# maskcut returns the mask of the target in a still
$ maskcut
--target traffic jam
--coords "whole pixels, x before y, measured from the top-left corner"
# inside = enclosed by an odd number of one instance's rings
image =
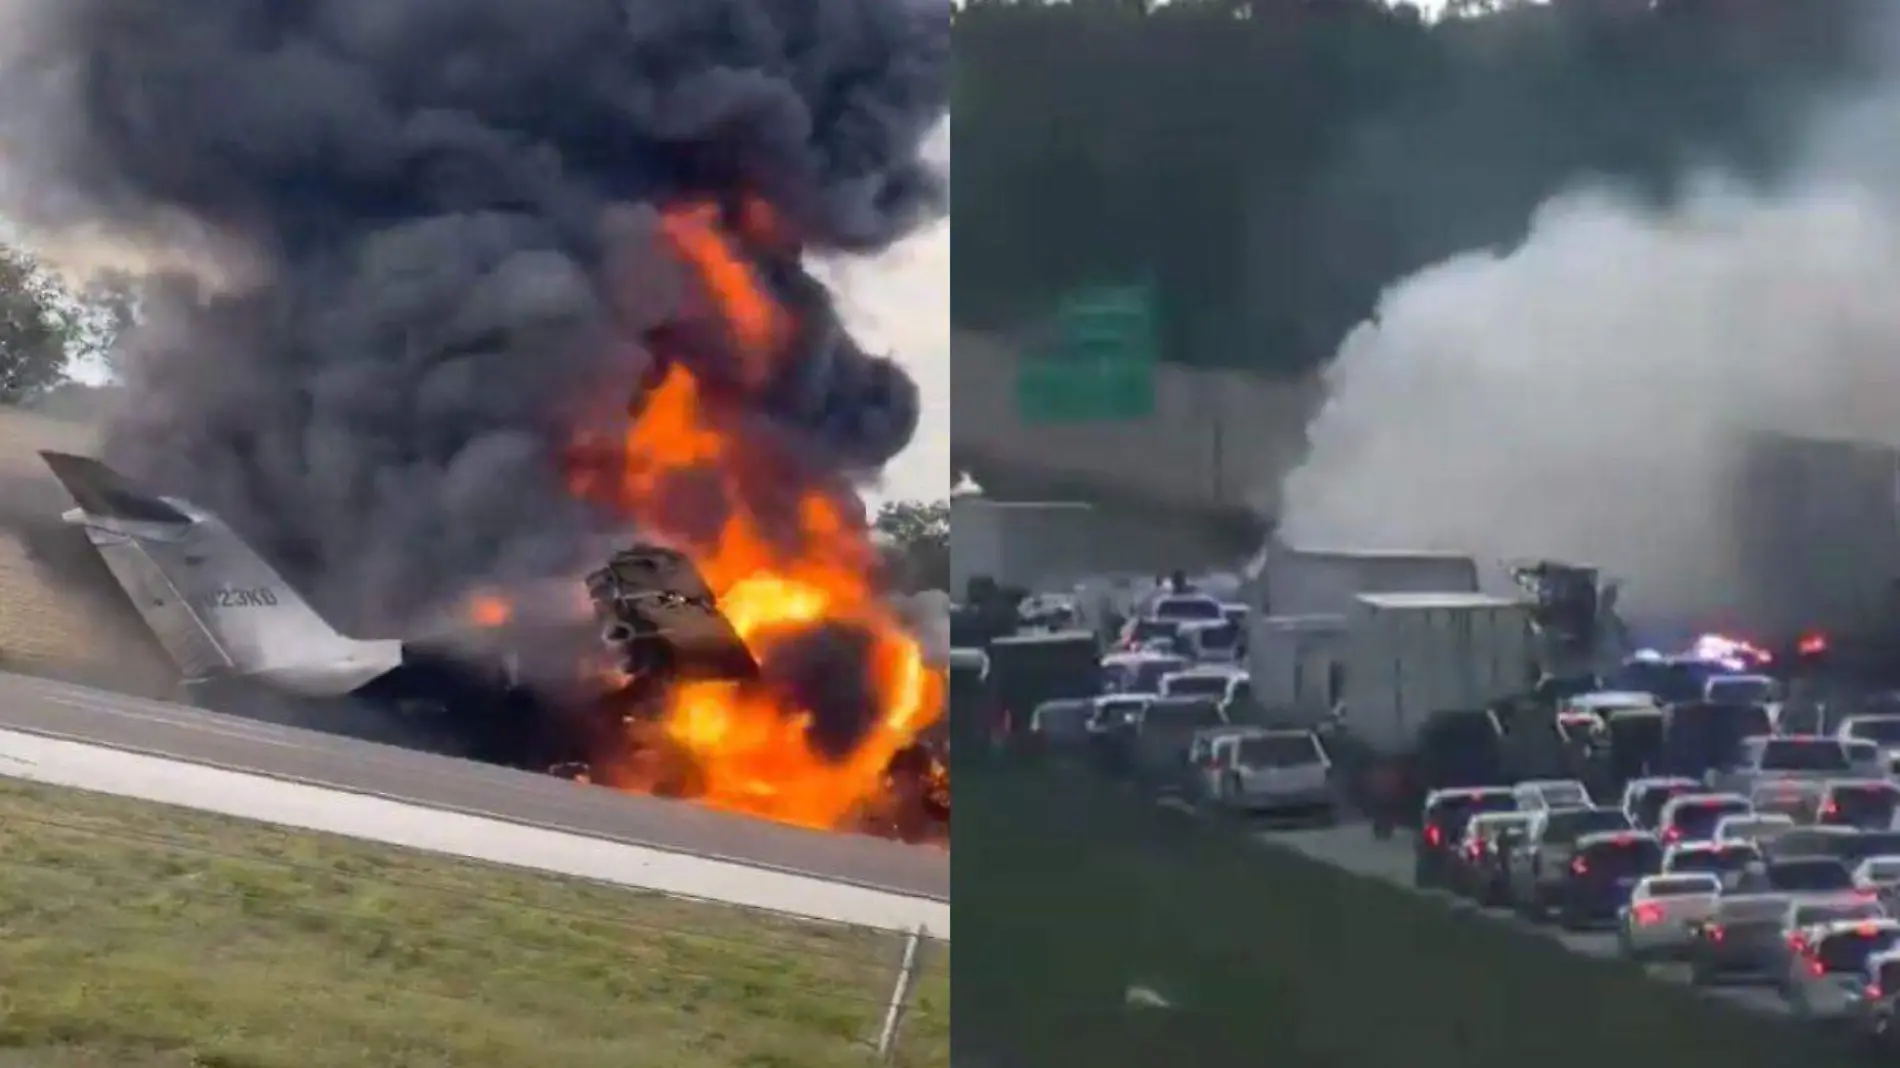
[[[1481,784],[1420,788],[1412,814],[1412,886],[1553,931],[1571,945],[1641,963],[1655,974],[1845,1029],[1885,1055],[1900,1055],[1900,1029],[1892,1025],[1900,981],[1900,695],[1867,693],[1797,708],[1763,667],[1768,654],[1733,639],[1705,636],[1677,655],[1638,652],[1609,679],[1570,683],[1541,722],[1554,723],[1573,775],[1517,779],[1508,758],[1468,759],[1494,740],[1456,736],[1462,764],[1491,768]],[[1200,815],[1286,820],[1305,827],[1356,823],[1365,802],[1351,786],[1367,769],[1334,755],[1353,740],[1341,715],[1290,726],[1261,709],[1246,666],[1246,608],[1178,579],[1160,585],[1124,620],[1090,626],[1067,598],[1037,598],[1010,630],[957,650],[955,700],[983,694],[984,743],[1073,760]]]
[[[1201,583],[1178,575],[1157,585],[1125,619],[1086,621],[1070,597],[1036,597],[1025,602],[1013,632],[990,636],[982,648],[965,647],[953,655],[953,672],[960,665],[967,674],[953,683],[953,697],[983,688],[993,695],[987,743],[1024,753],[1073,758],[1177,805],[1198,806],[1236,813],[1320,823],[1339,819],[1343,805],[1323,730],[1303,726],[1270,724],[1259,715],[1245,664],[1247,607],[1202,590]]]
[[[1721,728],[1736,735],[1731,755],[1694,774],[1692,768],[1629,777],[1613,794],[1579,778],[1435,789],[1425,795],[1413,845],[1412,885],[1560,932],[1566,944],[1644,964],[1655,974],[1715,991],[1756,993],[1736,1000],[1849,1030],[1871,1049],[1900,1055],[1893,1017],[1900,986],[1900,787],[1892,775],[1893,746],[1900,746],[1900,716],[1890,712],[1844,716],[1828,733],[1784,733],[1774,702],[1733,705],[1740,722]],[[1577,694],[1558,713],[1593,739],[1611,735],[1605,705],[1670,726],[1670,706],[1632,704],[1634,693]]]

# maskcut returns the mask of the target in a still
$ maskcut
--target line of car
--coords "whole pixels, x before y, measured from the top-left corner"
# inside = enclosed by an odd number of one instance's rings
[[[1794,784],[1795,794],[1855,796],[1852,805],[1803,803],[1798,815],[1758,805],[1754,799],[1681,776],[1631,780],[1619,805],[1598,805],[1577,781],[1544,781],[1497,787],[1433,791],[1428,797],[1412,855],[1411,886],[1511,914],[1526,924],[1557,927],[1569,945],[1594,935],[1594,955],[1613,953],[1649,966],[1659,974],[1703,987],[1769,991],[1772,997],[1738,997],[1744,1003],[1849,1028],[1882,1055],[1900,1055],[1894,1018],[1900,993],[1900,923],[1887,910],[1900,902],[1900,786],[1863,781]],[[1786,784],[1762,782],[1756,789],[1771,792]]]
[[[1028,744],[1043,751],[1084,756],[1105,774],[1134,781],[1152,793],[1236,813],[1302,817],[1322,822],[1337,820],[1343,806],[1332,757],[1316,731],[1241,722],[1235,712],[1247,678],[1242,671],[1190,667],[1155,680],[1160,694],[1120,691],[1089,698],[1047,701],[1032,712]],[[1182,692],[1185,684],[1206,686],[1199,692]]]
[[[1251,683],[1237,665],[1198,663],[1157,639],[1170,623],[1132,620],[1119,632],[1119,648],[1102,658],[1105,694],[1036,710],[1031,736],[1050,749],[1084,749],[1113,773],[1128,775],[1163,804],[1202,816],[1303,811],[1320,816],[1321,827],[1261,832],[1259,836],[1354,871],[1460,900],[1557,938],[1576,953],[1641,962],[1655,977],[1690,983],[1759,1011],[1785,1012],[1850,1029],[1884,1058],[1900,1055],[1900,924],[1888,907],[1900,908],[1900,717],[1888,706],[1838,720],[1824,704],[1789,713],[1775,679],[1741,673],[1702,684],[1693,717],[1648,695],[1605,693],[1558,698],[1558,735],[1582,753],[1617,751],[1611,767],[1692,764],[1701,778],[1640,775],[1626,784],[1621,805],[1600,806],[1582,781],[1552,779],[1505,787],[1433,792],[1412,851],[1335,819],[1342,812],[1324,732],[1248,725]],[[1661,724],[1648,732],[1609,729],[1640,712]]]

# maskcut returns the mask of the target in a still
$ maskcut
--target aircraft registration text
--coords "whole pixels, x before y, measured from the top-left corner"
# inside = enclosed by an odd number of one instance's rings
[[[194,600],[203,608],[246,608],[273,607],[279,604],[275,591],[269,587],[240,588],[226,587],[202,595]]]

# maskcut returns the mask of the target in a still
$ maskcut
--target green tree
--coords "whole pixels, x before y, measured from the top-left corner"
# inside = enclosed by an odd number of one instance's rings
[[[880,507],[874,522],[874,530],[888,539],[894,576],[899,586],[910,591],[934,589],[947,590],[950,582],[949,501],[905,501],[887,502]]]
[[[19,403],[37,397],[66,379],[73,324],[59,308],[64,293],[56,281],[23,251],[0,246],[0,403]]]
[[[139,319],[140,291],[136,277],[123,271],[109,270],[96,275],[75,297],[75,306],[67,316],[70,332],[69,349],[75,358],[94,360],[108,370],[112,369],[111,355],[114,344]]]

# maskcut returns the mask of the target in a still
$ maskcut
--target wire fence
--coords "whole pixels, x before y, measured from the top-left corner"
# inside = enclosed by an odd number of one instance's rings
[[[591,1048],[610,1050],[619,1042],[651,1053],[657,1040],[725,1049],[732,1063],[771,1059],[786,1045],[844,1053],[816,1063],[884,1063],[912,1068],[948,1066],[948,943],[929,937],[805,920],[741,906],[581,880],[88,794],[5,783],[0,788],[0,981],[10,1029],[18,1031],[21,994],[7,980],[26,967],[49,967],[65,948],[61,970],[115,968],[114,947],[182,974],[209,973],[236,960],[278,975],[287,988],[314,983],[345,999],[466,1001],[496,1015],[547,1010],[566,1027],[581,1019]],[[40,1005],[48,1033],[69,1034],[84,1023],[53,1018],[58,1005]],[[670,1040],[652,1030],[663,1020],[680,1029]],[[6,936],[28,932],[29,944]]]

